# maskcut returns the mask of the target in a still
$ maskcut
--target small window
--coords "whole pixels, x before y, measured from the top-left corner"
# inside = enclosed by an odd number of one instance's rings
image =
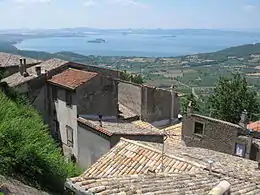
[[[66,104],[67,106],[71,106],[72,104],[72,93],[70,91],[66,91]]]
[[[199,135],[203,135],[204,128],[204,124],[199,122],[195,122],[194,129],[194,133]]]
[[[67,144],[69,147],[73,147],[73,129],[71,127],[67,126],[66,126],[67,140]]]
[[[53,100],[57,100],[57,88],[56,87],[52,87],[52,96]]]
[[[242,157],[244,157],[245,151],[245,144],[242,144],[236,143],[235,148],[235,155]]]

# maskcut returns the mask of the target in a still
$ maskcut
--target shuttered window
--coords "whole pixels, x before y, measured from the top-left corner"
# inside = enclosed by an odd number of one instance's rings
[[[73,130],[70,126],[66,126],[67,138],[67,144],[69,147],[73,147]]]

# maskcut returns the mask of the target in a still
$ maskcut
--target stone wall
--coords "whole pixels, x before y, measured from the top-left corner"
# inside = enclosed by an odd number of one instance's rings
[[[118,98],[119,102],[128,108],[136,114],[141,117],[142,120],[149,122],[159,121],[167,119],[177,118],[179,111],[180,106],[179,105],[179,99],[177,94],[173,92],[167,90],[141,85],[134,84],[126,81],[119,81],[118,88]]]
[[[118,97],[117,86],[117,82],[115,81],[111,78],[105,77],[107,76],[98,75],[92,79],[88,82],[76,89],[77,96],[78,114],[79,115],[95,115],[99,113],[100,113],[104,116],[117,116],[118,114],[118,107],[117,100],[118,102],[117,95]]]
[[[118,102],[126,107],[139,116],[141,115],[141,107],[142,91],[142,87],[139,85],[133,84],[128,82],[120,81],[118,85]]]
[[[143,86],[142,89],[142,110],[141,119],[149,122],[158,121],[171,118],[172,100],[171,92],[170,91],[156,88],[147,86]]]
[[[234,154],[235,148],[235,144],[237,140],[239,133],[243,130],[237,125],[203,116],[192,114],[184,117],[183,119],[182,134],[182,138],[187,146],[192,147],[200,147],[217,151],[230,154]],[[204,123],[204,134],[200,135],[194,133],[195,122]]]

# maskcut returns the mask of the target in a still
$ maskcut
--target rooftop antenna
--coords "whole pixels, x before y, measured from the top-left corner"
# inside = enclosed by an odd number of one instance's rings
[[[102,114],[100,113],[98,113],[99,123],[100,123],[100,127],[102,127]]]

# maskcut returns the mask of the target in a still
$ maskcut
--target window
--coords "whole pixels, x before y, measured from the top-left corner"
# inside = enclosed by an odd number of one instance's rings
[[[242,157],[244,157],[245,151],[245,144],[242,144],[236,143],[235,148],[235,155]]]
[[[71,127],[67,126],[66,126],[67,140],[67,144],[69,147],[73,147],[73,129]]]
[[[52,87],[52,96],[53,100],[57,100],[57,88],[56,87]]]
[[[203,135],[204,129],[204,124],[199,122],[195,122],[194,129],[194,133],[199,135]]]
[[[72,104],[72,93],[70,91],[66,91],[66,104],[67,106],[71,106]]]

